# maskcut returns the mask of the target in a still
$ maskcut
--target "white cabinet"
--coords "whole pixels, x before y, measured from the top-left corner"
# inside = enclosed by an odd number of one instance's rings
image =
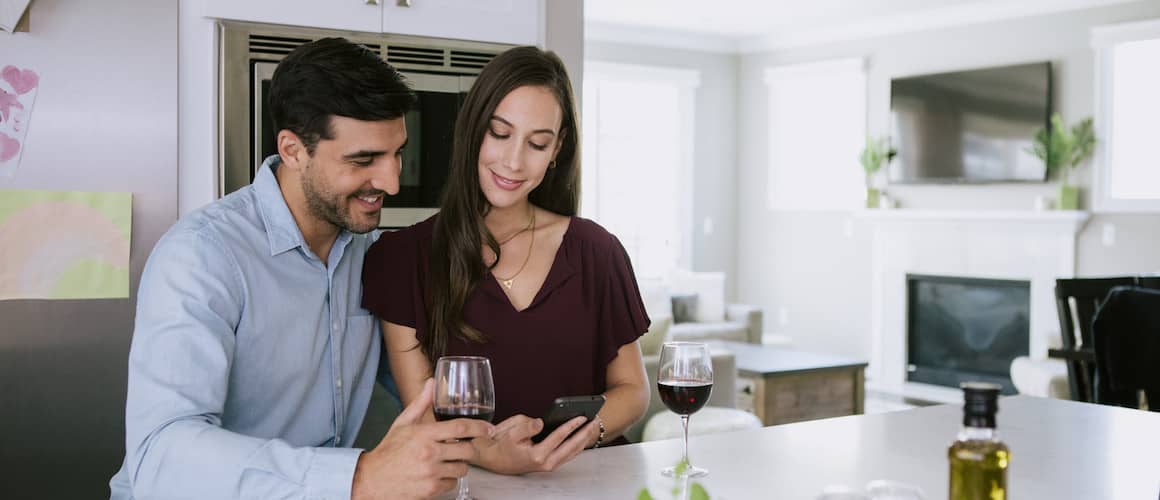
[[[384,33],[516,44],[540,45],[544,13],[544,0],[237,0],[205,0],[204,16],[212,18],[373,33]]]
[[[323,0],[206,0],[204,16],[213,18],[275,24],[377,33],[381,31],[382,23],[382,0]]]
[[[383,4],[382,31],[387,33],[494,42],[523,45],[535,45],[539,43],[543,14],[543,0],[381,0]]]

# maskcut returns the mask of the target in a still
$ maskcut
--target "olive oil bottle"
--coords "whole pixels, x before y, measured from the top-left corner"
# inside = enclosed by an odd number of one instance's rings
[[[998,410],[998,398],[1000,387],[994,383],[966,382],[961,385],[964,395],[964,408],[963,427],[948,451],[950,469],[949,500],[1007,500],[1007,472],[1010,456],[1009,448],[997,437],[995,416]]]

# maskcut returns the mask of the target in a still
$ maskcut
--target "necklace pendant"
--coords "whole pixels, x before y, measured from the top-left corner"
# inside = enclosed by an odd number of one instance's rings
[[[514,280],[512,279],[501,279],[500,281],[502,285],[508,289],[511,289],[513,285]]]

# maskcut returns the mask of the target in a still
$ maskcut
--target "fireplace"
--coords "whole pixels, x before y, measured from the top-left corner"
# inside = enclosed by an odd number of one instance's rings
[[[1059,325],[1053,291],[1055,278],[1075,276],[1076,235],[1089,217],[1085,212],[992,210],[952,211],[899,209],[895,210],[866,210],[859,216],[873,225],[872,255],[870,362],[867,372],[867,389],[929,401],[962,404],[962,392],[957,388],[910,380],[908,352],[908,275],[953,276],[1030,282],[1029,328],[1026,333],[1030,359],[1045,359],[1050,340],[1059,338]]]
[[[958,388],[961,382],[972,380],[992,382],[1002,385],[1004,394],[1016,393],[1008,373],[1013,358],[1029,355],[1031,282],[1024,280],[986,279],[969,277],[907,274],[907,381]]]

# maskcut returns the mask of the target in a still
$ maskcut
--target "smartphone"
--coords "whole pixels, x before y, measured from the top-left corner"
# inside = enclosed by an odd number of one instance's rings
[[[593,395],[591,396],[573,396],[556,398],[543,419],[544,426],[541,432],[532,438],[532,442],[539,443],[563,424],[579,416],[585,416],[587,421],[591,421],[602,407],[606,398],[602,395]]]

